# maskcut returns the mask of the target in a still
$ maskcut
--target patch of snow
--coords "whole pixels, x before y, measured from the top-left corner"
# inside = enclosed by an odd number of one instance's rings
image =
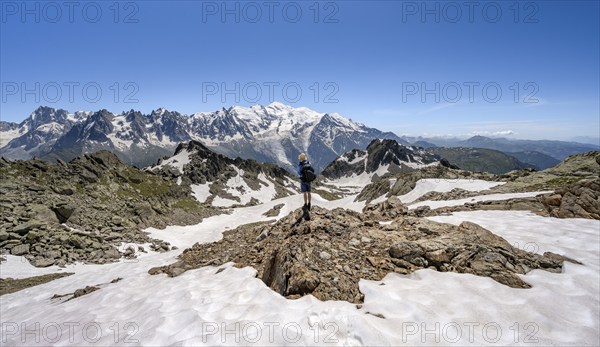
[[[0,148],[4,147],[5,146],[12,140],[20,136],[21,136],[20,130],[22,130],[20,128],[16,128],[16,129],[5,131],[0,132]]]
[[[441,201],[430,200],[422,201],[408,205],[409,209],[413,209],[418,207],[427,205],[432,209],[434,209],[442,207],[457,206],[463,205],[467,203],[472,203],[484,201],[495,201],[511,199],[515,198],[519,198],[534,197],[541,194],[546,194],[554,191],[538,191],[536,192],[510,193],[498,194],[491,194],[453,200],[439,200]]]
[[[411,162],[401,161],[401,163],[413,169],[419,169],[427,167],[435,166],[439,165],[439,162],[433,162],[428,164],[424,164],[413,162]]]
[[[226,184],[228,193],[236,197],[240,197],[240,202],[236,201],[236,200],[224,198],[217,196],[213,199],[213,206],[224,207],[230,207],[236,204],[240,204],[244,205],[250,202],[252,197],[262,203],[270,201],[276,194],[275,184],[261,172],[258,176],[258,179],[267,185],[260,184],[260,188],[257,190],[252,190],[243,178],[243,171],[240,176],[236,176],[229,179]]]
[[[83,121],[93,114],[93,112],[89,111],[78,111],[73,114],[68,114],[67,116],[67,120],[73,123],[79,123]]]
[[[368,153],[363,153],[365,154],[357,154],[355,158],[351,160],[348,160],[345,156],[339,157],[341,158],[345,158],[346,161],[351,165],[358,163],[364,160],[365,160],[365,166],[366,164],[366,160],[368,157]]]
[[[50,134],[59,134],[63,132],[64,127],[60,124],[56,122],[51,122],[49,123],[43,124],[36,128],[36,132],[37,131]]]
[[[355,194],[360,192],[364,187],[372,182],[373,178],[376,174],[380,177],[387,173],[390,165],[382,165],[374,172],[369,173],[365,171],[358,175],[354,172],[352,175],[332,180],[326,179],[323,183],[339,188],[349,190],[351,194]]]
[[[211,195],[209,191],[211,182],[208,182],[204,184],[199,184],[191,185],[190,187],[192,191],[192,195],[201,203],[204,203],[209,196]]]
[[[159,139],[156,133],[151,131],[150,131],[146,133],[146,140],[151,144],[160,147],[174,147],[178,144],[170,139],[172,138],[165,134],[162,135],[162,139]]]
[[[190,152],[184,147],[178,154],[171,157],[165,160],[160,164],[151,168],[153,169],[157,168],[161,168],[168,165],[176,169],[183,174],[185,165],[190,163]]]
[[[465,179],[422,179],[417,181],[414,189],[408,193],[398,197],[404,204],[412,202],[429,192],[449,192],[453,189],[458,188],[470,191],[480,191],[489,189],[496,186],[504,184],[506,182],[493,182],[481,180]]]
[[[131,140],[125,140],[121,138],[118,137],[116,133],[110,133],[106,135],[107,137],[112,143],[114,147],[122,151],[124,151],[130,149],[133,145],[133,141]]]

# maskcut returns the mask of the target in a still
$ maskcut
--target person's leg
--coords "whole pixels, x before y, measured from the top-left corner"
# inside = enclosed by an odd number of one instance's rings
[[[307,193],[308,197],[308,208],[310,211],[311,207],[311,192],[309,192]]]
[[[303,194],[304,200],[304,204],[307,205],[308,201],[308,194],[309,194],[308,192],[304,192]]]

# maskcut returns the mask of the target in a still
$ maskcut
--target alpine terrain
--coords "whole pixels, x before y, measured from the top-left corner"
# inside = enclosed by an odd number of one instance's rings
[[[256,105],[248,108],[236,106],[211,112],[200,112],[188,116],[161,108],[146,115],[134,110],[117,114],[104,110],[71,114],[64,110],[42,107],[38,108],[22,123],[2,123],[0,130],[0,155],[14,159],[28,159],[33,157],[69,160],[77,156],[103,149],[112,151],[125,162],[139,166],[145,166],[155,163],[158,158],[168,155],[182,142],[197,140],[217,152],[229,156],[274,163],[293,172],[298,152],[309,153],[314,167],[320,171],[340,154],[355,148],[363,149],[375,138],[389,138],[404,143],[399,137],[392,133],[381,131],[347,119],[338,114],[319,113],[304,107],[296,108],[275,102],[267,106]]]
[[[448,148],[413,145],[341,117],[277,104],[239,108],[188,116],[160,109],[147,116],[133,110],[117,116],[107,111],[74,114],[42,107],[21,124],[2,123],[2,132],[13,137],[1,150],[8,157],[0,157],[0,276],[1,338],[5,345],[129,345],[217,345],[221,344],[258,345],[389,345],[434,343],[420,329],[432,330],[449,324],[462,334],[450,337],[459,344],[515,344],[515,334],[489,334],[490,323],[503,332],[534,328],[534,337],[548,344],[593,344],[598,341],[600,275],[600,151],[573,154],[548,169],[538,170],[501,151],[477,148]],[[312,183],[312,208],[305,208],[296,166],[298,152],[307,150],[310,161],[326,163]],[[49,326],[61,333],[49,333]]]

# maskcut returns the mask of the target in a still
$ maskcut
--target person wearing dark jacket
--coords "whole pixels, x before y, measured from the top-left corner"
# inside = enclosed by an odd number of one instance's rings
[[[311,182],[306,182],[302,181],[303,175],[303,169],[306,164],[310,164],[307,157],[306,153],[301,153],[298,158],[299,161],[297,173],[299,178],[301,179],[301,183],[300,187],[302,192],[304,196],[304,203],[303,210],[310,210],[311,206]]]

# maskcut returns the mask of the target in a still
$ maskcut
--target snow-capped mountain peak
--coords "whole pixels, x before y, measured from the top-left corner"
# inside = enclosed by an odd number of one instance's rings
[[[323,113],[304,107],[297,108],[278,102],[274,102],[266,106],[254,105],[250,107],[234,106],[210,112],[198,112],[189,117],[162,107],[152,111],[148,116],[132,109],[117,115],[105,110],[94,112],[79,111],[73,114],[47,107],[41,107],[15,129],[15,125],[5,126],[0,131],[3,139],[0,154],[11,158],[27,159],[33,156],[68,159],[75,155],[101,149],[107,149],[115,152],[126,162],[144,166],[155,162],[158,158],[171,153],[179,143],[195,140],[202,142],[213,150],[233,158],[240,157],[275,163],[293,172],[298,153],[307,152],[314,166],[319,170],[343,153],[354,148],[364,149],[375,138],[390,138],[403,141],[392,133],[385,133],[348,119],[336,113]]]

